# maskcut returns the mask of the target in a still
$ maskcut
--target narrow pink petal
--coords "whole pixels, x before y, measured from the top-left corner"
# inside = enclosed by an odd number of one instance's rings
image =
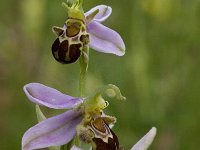
[[[157,130],[154,126],[147,134],[134,145],[131,149],[132,150],[145,150],[150,146],[154,139],[156,134]]]
[[[69,110],[69,111],[51,118],[45,120],[39,123],[28,130],[27,130],[22,139],[22,149],[25,150],[29,150],[43,148],[53,146],[57,146],[65,144],[69,142],[75,135],[76,131],[76,127],[81,121],[82,117],[80,113],[72,110]]]
[[[37,104],[51,108],[58,109],[67,109],[75,107],[78,104],[82,102],[82,98],[77,98],[66,95],[57,90],[39,83],[30,83],[26,85],[25,84],[24,89],[23,87],[25,93],[29,99],[31,101]]]
[[[87,12],[85,14],[86,20],[87,18],[87,17],[98,9],[100,11],[95,15],[94,20],[94,21],[101,22],[105,21],[110,15],[112,12],[112,8],[108,6],[104,5],[99,5],[91,9]]]
[[[87,26],[87,30],[90,34],[91,36],[90,47],[95,50],[100,52],[107,53],[111,53],[119,56],[123,56],[125,53],[125,45],[120,35],[115,31],[95,21],[93,21],[88,25]]]

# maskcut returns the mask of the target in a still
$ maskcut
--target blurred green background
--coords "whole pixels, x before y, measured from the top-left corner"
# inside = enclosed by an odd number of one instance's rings
[[[106,111],[109,114],[117,117],[118,121],[113,130],[118,136],[121,143],[127,150],[135,143],[153,126],[157,127],[158,133],[150,149],[153,150],[198,150],[200,143],[200,68],[200,0],[194,0],[102,0],[100,1],[84,0],[84,8],[86,12],[95,5],[102,4],[110,5],[114,10],[111,16],[104,24],[120,33],[124,40],[126,45],[126,55],[122,57],[117,57],[113,55],[100,53],[91,50],[87,84],[87,93],[91,93],[96,89],[105,84],[111,83],[119,86],[123,95],[128,98],[125,102],[110,100],[110,104]],[[68,65],[63,65],[56,62],[52,56],[51,51],[51,46],[55,38],[51,30],[52,25],[62,26],[66,18],[66,12],[61,6],[62,0],[2,0],[0,3],[0,113],[0,150],[19,150],[21,147],[21,137],[26,130],[37,122],[35,114],[35,105],[28,100],[22,90],[23,85],[30,82],[39,82],[74,96],[78,96],[79,63]]]

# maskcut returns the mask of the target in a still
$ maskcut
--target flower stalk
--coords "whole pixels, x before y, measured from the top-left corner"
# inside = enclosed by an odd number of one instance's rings
[[[79,85],[79,96],[82,97],[84,96],[84,92],[86,81],[87,72],[89,61],[89,48],[86,44],[83,48],[83,50],[82,54],[80,58],[80,70]]]

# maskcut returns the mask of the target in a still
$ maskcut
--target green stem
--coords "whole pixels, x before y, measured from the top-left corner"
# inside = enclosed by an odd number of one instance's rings
[[[79,58],[80,60],[80,72],[79,87],[79,96],[82,97],[83,97],[84,93],[85,86],[86,80],[87,71],[88,67],[89,59],[89,47],[87,46],[86,45],[83,49],[83,51],[81,57]]]

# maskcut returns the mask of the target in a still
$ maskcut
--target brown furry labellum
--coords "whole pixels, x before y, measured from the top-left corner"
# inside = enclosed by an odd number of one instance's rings
[[[88,46],[89,42],[89,35],[86,31],[86,29],[85,22],[81,20],[72,18],[68,18],[63,28],[54,26],[52,29],[55,34],[57,35],[57,38],[54,42],[52,46],[52,53],[55,59],[59,62],[65,64],[67,64],[75,62],[81,55],[84,47]]]
[[[80,139],[85,142],[87,143],[91,143],[92,145],[93,150],[121,150],[121,147],[120,149],[118,139],[117,137],[113,131],[110,128],[108,124],[112,122],[113,123],[115,122],[115,118],[113,117],[109,117],[100,117],[94,118],[89,122],[85,124],[84,123],[79,125],[77,128],[77,134],[78,134]]]
[[[92,140],[94,144],[93,149],[98,150],[118,150],[119,148],[119,144],[117,136],[115,134],[106,123],[103,119],[99,117],[100,118],[96,118],[93,122],[92,120],[90,128],[92,130],[94,134],[94,138]]]

